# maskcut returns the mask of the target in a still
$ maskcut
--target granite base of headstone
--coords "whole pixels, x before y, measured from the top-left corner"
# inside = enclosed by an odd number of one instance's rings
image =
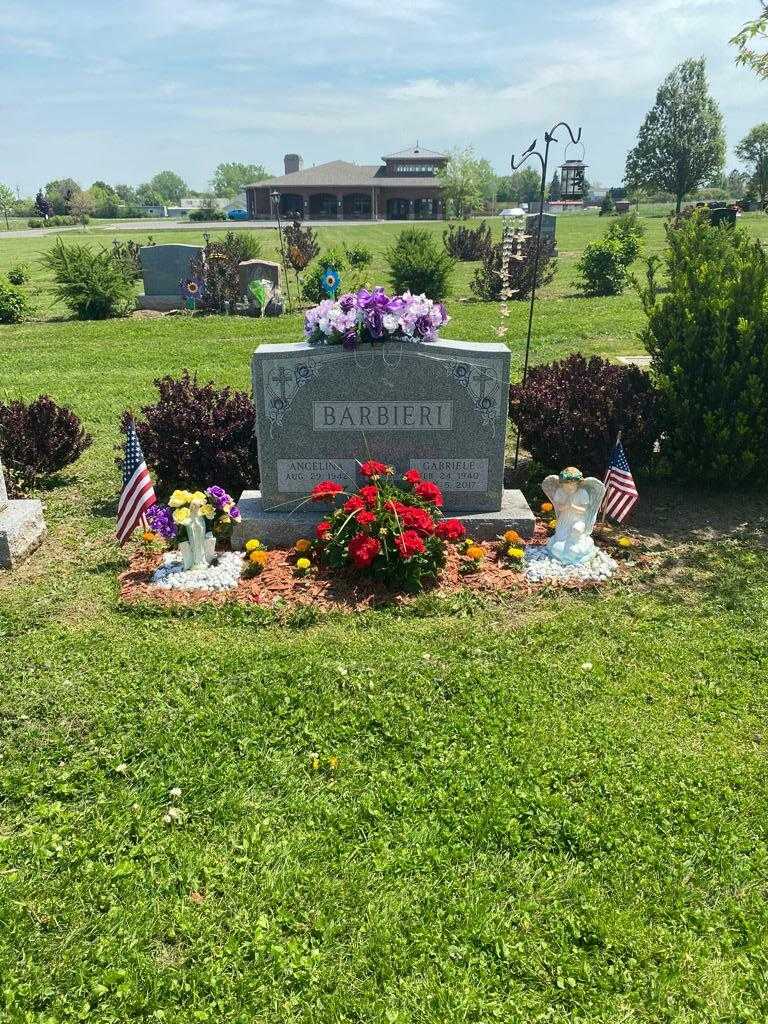
[[[42,543],[47,531],[43,515],[42,503],[38,500],[8,500],[2,466],[0,462],[0,569],[9,570],[14,568]]]
[[[525,537],[532,536],[536,519],[520,491],[504,489],[504,472],[510,355],[507,346],[441,340],[367,345],[350,354],[338,346],[262,345],[254,353],[252,365],[261,479],[261,490],[245,490],[238,503],[243,518],[232,533],[235,548],[254,536],[269,545],[283,545],[311,532],[314,525],[327,515],[331,505],[306,500],[314,484],[333,478],[351,492],[363,482],[358,463],[374,457],[394,466],[398,479],[409,469],[416,469],[443,490],[445,514],[462,519],[473,539],[491,539],[511,528]]]
[[[184,307],[184,302],[181,295],[181,282],[190,276],[192,262],[202,251],[200,246],[184,244],[165,244],[140,247],[140,257],[144,290],[144,294],[137,297],[137,308],[166,312]]]

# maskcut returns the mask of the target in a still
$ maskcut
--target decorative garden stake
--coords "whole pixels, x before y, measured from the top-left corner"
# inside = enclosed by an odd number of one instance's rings
[[[322,279],[322,286],[329,299],[335,299],[340,286],[340,274],[334,267],[328,266],[324,272]]]
[[[276,189],[270,193],[270,198],[274,206],[277,223],[278,235],[280,243],[281,259],[284,274],[287,304],[289,310],[291,310],[292,306],[288,280],[287,260],[280,215],[280,192]],[[297,295],[297,301],[301,298]]]
[[[566,129],[572,142],[576,144],[580,142],[582,131],[580,126],[575,136],[570,126],[565,122],[559,122],[544,134],[545,143],[544,156],[535,149],[537,140],[533,140],[529,147],[524,151],[519,162],[515,162],[515,155],[511,159],[511,169],[515,171],[522,167],[530,158],[535,157],[541,162],[541,181],[538,216],[536,232],[536,243],[533,260],[533,272],[522,383],[524,387],[526,382],[529,363],[534,308],[535,302],[543,216],[543,206],[545,198],[546,179],[550,146],[552,142],[557,142],[554,133],[561,127]],[[518,431],[514,465],[517,468],[519,458],[520,436]]]

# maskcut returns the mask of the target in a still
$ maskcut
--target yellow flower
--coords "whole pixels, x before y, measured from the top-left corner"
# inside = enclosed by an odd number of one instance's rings
[[[505,541],[510,544],[513,544],[521,540],[520,535],[514,530],[507,530],[503,536]]]
[[[623,536],[618,539],[617,543],[620,547],[624,548],[628,548],[634,545],[634,541],[629,536]]]
[[[174,491],[169,500],[169,506],[175,509],[185,505],[188,505],[192,499],[190,491],[178,489]]]
[[[223,515],[219,521],[221,524],[226,525],[231,523],[231,519],[227,514]]]
[[[486,552],[481,546],[474,544],[467,548],[466,552],[467,556],[476,561],[482,560],[485,556]]]
[[[302,554],[310,550],[312,543],[309,539],[303,538],[296,541],[294,546],[296,551]]]
[[[543,502],[540,507],[542,513],[548,513],[553,511],[553,504],[550,502]]]
[[[311,566],[311,561],[307,558],[299,558],[296,563],[297,569],[303,572],[308,570]]]
[[[268,553],[262,549],[254,549],[249,554],[249,561],[253,564],[261,567],[265,566],[268,560]]]
[[[319,757],[315,752],[310,755],[310,765],[313,770],[319,770],[320,761]]]
[[[178,507],[173,513],[173,520],[179,525],[183,525],[189,521],[190,517],[190,509],[186,506]]]
[[[204,516],[209,519],[213,519],[215,515],[215,510],[213,506],[208,503],[204,503],[200,508],[200,513]]]
[[[556,518],[552,518],[548,523],[548,527],[551,529],[556,529],[557,525],[557,520]]]
[[[512,546],[507,549],[507,555],[511,558],[519,560],[524,557],[524,549],[518,547]]]
[[[263,546],[259,539],[251,539],[246,542],[245,547],[246,552],[252,552],[258,550],[260,550]]]
[[[191,496],[190,501],[194,501],[198,502],[202,505],[207,503],[207,497],[204,493],[200,491],[195,491]]]
[[[157,538],[156,534],[148,530],[143,533],[142,537],[143,541],[149,543],[155,541]]]
[[[335,756],[331,756],[329,759],[329,766],[331,770],[335,770],[338,765],[338,758]]]

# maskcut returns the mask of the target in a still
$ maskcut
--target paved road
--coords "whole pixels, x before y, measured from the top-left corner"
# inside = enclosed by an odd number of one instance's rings
[[[277,229],[277,221],[234,221],[188,222],[165,218],[156,220],[150,219],[123,221],[92,221],[88,228],[74,227],[57,227],[33,229],[22,229],[0,232],[0,242],[6,238],[21,238],[74,232],[97,233],[109,233],[119,231],[129,231],[141,233],[167,230],[182,231],[221,230],[225,228],[235,230],[249,229],[254,230]],[[306,222],[313,227],[368,227],[375,223],[403,224],[426,223],[410,221],[367,221],[314,220]]]

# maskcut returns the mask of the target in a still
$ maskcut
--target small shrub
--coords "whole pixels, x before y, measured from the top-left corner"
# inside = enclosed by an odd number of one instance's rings
[[[17,285],[0,277],[0,323],[5,324],[21,323],[31,318],[33,310],[26,293]]]
[[[111,254],[113,259],[121,268],[126,279],[137,280],[141,278],[141,265],[140,250],[143,244],[133,239],[124,240],[113,239]],[[153,246],[157,244],[149,235],[144,245]]]
[[[599,216],[604,216],[613,214],[615,211],[615,204],[609,192],[603,198],[600,205]]]
[[[85,213],[82,217],[76,217],[65,215],[58,215],[50,216],[47,220],[40,218],[30,218],[27,223],[30,228],[70,226],[75,226],[89,223],[90,217]]]
[[[609,296],[621,294],[629,281],[628,272],[627,254],[624,244],[616,239],[603,238],[586,244],[581,259],[575,264],[580,276],[579,287],[583,294],[589,296]]]
[[[320,252],[320,246],[317,240],[316,232],[308,225],[304,228],[299,220],[294,220],[292,224],[286,225],[283,229],[283,234],[288,261],[297,275],[304,270],[309,264]]]
[[[176,488],[196,488],[203,482],[214,481],[237,497],[244,488],[258,486],[259,474],[255,429],[256,408],[247,394],[227,388],[217,389],[212,382],[200,386],[196,377],[185,370],[179,379],[167,376],[154,382],[159,392],[158,403],[141,408],[143,419],[136,422],[136,428],[147,463],[152,470],[159,494],[167,496]],[[123,420],[124,428],[130,415],[126,413]]]
[[[483,220],[478,227],[473,229],[464,225],[452,225],[443,232],[443,242],[446,250],[450,256],[459,261],[476,261],[485,259],[492,247],[491,229]]]
[[[240,262],[260,258],[262,250],[262,243],[256,231],[227,231],[222,244],[230,257]]]
[[[59,237],[53,248],[43,255],[41,261],[44,266],[53,272],[55,284],[54,292],[58,300],[64,303],[79,320],[98,320],[124,316],[134,305],[133,280],[126,276],[125,267],[106,249],[96,250],[78,243],[65,245]]]
[[[605,473],[609,456],[619,431],[634,473],[647,472],[654,462],[654,446],[660,435],[659,414],[659,396],[647,372],[635,366],[616,366],[594,355],[588,360],[578,353],[561,361],[532,368],[529,372],[525,387],[520,384],[510,387],[510,417],[518,429],[522,445],[538,463],[553,471],[572,464],[601,478]]]
[[[514,232],[506,233],[500,243],[491,247],[480,267],[476,269],[471,287],[474,294],[481,299],[494,301],[504,296],[514,300],[525,300],[530,296],[534,277],[534,257],[536,249],[536,238],[532,235],[521,235]],[[554,238],[542,235],[539,259],[536,275],[537,290],[554,280],[557,268],[556,248]]]
[[[370,265],[373,259],[373,253],[365,246],[360,244],[349,246],[345,244],[344,250],[347,261],[352,269],[362,272]]]
[[[7,274],[7,278],[12,284],[20,286],[29,283],[31,275],[31,268],[29,264],[25,263],[19,263],[10,268]]]
[[[189,221],[196,222],[219,221],[227,221],[227,215],[216,207],[207,205],[200,208],[196,209],[190,211],[188,217]]]
[[[630,213],[621,215],[612,220],[605,237],[612,240],[617,240],[623,245],[626,265],[628,266],[636,260],[640,254],[645,233],[645,227],[635,210]]]
[[[60,471],[77,460],[92,443],[92,438],[84,429],[78,416],[68,407],[59,406],[48,396],[43,395],[29,403],[14,401],[0,404],[0,458],[8,471],[8,479],[14,497],[21,497],[45,478]]]
[[[46,223],[43,219],[39,218],[29,218],[27,222],[29,228],[40,228],[44,227]]]
[[[429,298],[436,300],[443,299],[449,292],[450,278],[455,266],[455,261],[438,243],[432,233],[424,229],[413,227],[401,231],[394,245],[387,251],[386,256],[389,266],[389,280],[395,292],[399,294],[409,290],[415,294],[424,294]]]
[[[664,438],[662,454],[674,475],[701,484],[720,486],[765,485],[768,479],[768,259],[762,245],[737,227],[726,229],[709,225],[706,214],[697,214],[678,223],[668,222],[666,264],[669,286],[664,294],[656,295],[651,287],[642,292],[648,324],[642,338],[653,359],[653,370],[662,395]]]

